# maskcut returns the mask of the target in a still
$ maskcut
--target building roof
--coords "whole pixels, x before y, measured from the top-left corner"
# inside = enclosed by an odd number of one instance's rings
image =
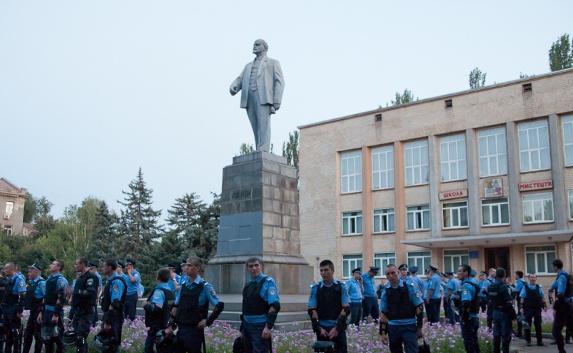
[[[0,178],[0,193],[3,194],[7,194],[19,196],[25,196],[28,194],[27,193],[26,189],[22,188],[19,187],[4,178]]]
[[[407,103],[393,106],[384,107],[372,110],[325,120],[313,123],[298,126],[298,129],[304,129],[345,120],[383,112],[392,110],[401,109],[407,107],[425,103],[443,100],[459,96],[477,93],[502,87],[529,82],[538,80],[554,76],[573,73],[573,68],[543,74],[530,76],[523,78],[485,86],[480,88],[470,89],[433,97],[422,99]]]

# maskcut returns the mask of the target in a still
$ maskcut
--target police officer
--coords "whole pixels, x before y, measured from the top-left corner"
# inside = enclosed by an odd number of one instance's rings
[[[488,272],[489,276],[484,279],[481,289],[482,293],[482,297],[484,298],[486,305],[487,323],[487,327],[491,329],[493,320],[493,307],[489,299],[488,294],[488,287],[495,283],[496,279],[496,268],[490,268]]]
[[[515,281],[512,287],[512,294],[516,300],[517,308],[517,312],[523,312],[522,307],[522,303],[520,299],[520,294],[522,290],[526,284],[525,280],[523,279],[524,275],[523,271],[515,271]],[[522,337],[523,329],[521,320],[517,320],[517,337]]]
[[[170,277],[168,283],[169,286],[173,293],[176,293],[178,290],[179,292],[181,277],[180,275],[176,273],[177,264],[175,263],[171,263],[167,266],[170,272]]]
[[[101,276],[98,271],[97,266],[98,268],[97,264],[96,264],[92,262],[89,263],[90,271],[91,272],[96,276],[98,280],[98,290],[96,304],[94,307],[94,313],[92,321],[92,327],[95,327],[97,323],[98,319],[98,307],[97,303],[99,303],[99,300],[101,296],[103,288],[103,281]]]
[[[391,353],[397,353],[401,352],[412,353],[418,352],[417,336],[421,336],[421,326],[418,325],[417,314],[420,312],[423,305],[422,295],[416,288],[415,284],[401,278],[395,265],[389,264],[386,269],[386,277],[388,281],[384,287],[381,297],[380,310],[382,314],[380,320],[380,332],[384,343],[389,343]]]
[[[398,268],[400,272],[400,279],[404,281],[409,281],[410,279],[410,277],[407,264],[401,264]]]
[[[20,353],[21,349],[21,318],[24,307],[24,299],[26,291],[26,285],[25,281],[18,273],[16,263],[10,262],[5,264],[4,269],[4,273],[11,280],[2,302],[2,309],[4,313],[4,317],[6,333],[6,338],[4,350],[4,353]]]
[[[72,326],[76,336],[76,348],[77,353],[87,353],[88,349],[87,340],[90,331],[91,323],[93,316],[93,308],[97,298],[97,277],[89,271],[88,260],[84,258],[78,258],[74,264],[74,271],[79,274],[75,284],[71,304],[73,313],[72,320]]]
[[[102,292],[101,307],[103,312],[102,323],[102,332],[112,339],[108,341],[108,353],[114,353],[121,344],[124,308],[126,301],[126,284],[124,279],[116,273],[117,267],[116,261],[111,259],[104,262],[103,273],[107,278],[107,282]]]
[[[25,310],[29,310],[29,316],[24,333],[24,338],[23,353],[28,353],[31,347],[33,340],[34,342],[34,353],[40,353],[42,348],[41,331],[38,317],[42,309],[42,304],[45,293],[45,281],[41,276],[41,272],[42,270],[39,264],[34,263],[28,267],[28,282],[24,306]]]
[[[252,279],[245,286],[243,290],[242,313],[242,322],[241,331],[245,346],[247,350],[253,353],[266,353],[270,350],[271,342],[271,332],[280,309],[280,301],[278,288],[273,278],[262,273],[261,259],[255,257],[250,257],[246,263],[247,269]]]
[[[145,325],[149,328],[145,342],[144,353],[153,353],[155,345],[157,353],[165,353],[168,349],[164,346],[155,344],[156,340],[156,336],[158,332],[167,328],[170,323],[170,314],[172,307],[175,302],[175,291],[172,287],[171,283],[173,279],[171,275],[171,268],[162,268],[157,273],[157,284],[148,297],[144,307],[145,315]]]
[[[461,291],[461,283],[451,271],[447,273],[449,279],[446,285],[446,293],[444,297],[444,304],[446,316],[448,320],[449,324],[453,325],[459,321],[459,316],[454,309],[454,296]]]
[[[5,327],[5,319],[3,311],[3,307],[2,303],[4,302],[4,298],[9,286],[10,280],[4,273],[3,267],[0,272],[0,352],[4,352],[4,345],[6,336]]]
[[[334,279],[334,264],[329,260],[324,260],[319,263],[320,274],[322,279],[319,283],[312,285],[308,305],[308,312],[311,320],[313,331],[315,332],[318,341],[333,341],[335,345],[335,353],[347,353],[347,348],[346,325],[348,315],[350,311],[348,289],[344,283]]]
[[[54,260],[49,266],[49,275],[46,281],[46,286],[44,300],[43,311],[40,315],[39,321],[42,321],[42,330],[50,334],[42,337],[44,344],[46,353],[54,353],[54,343],[57,348],[57,353],[63,353],[63,348],[62,335],[64,330],[63,319],[63,308],[66,301],[66,289],[68,286],[68,282],[61,272],[63,269],[63,261]]]
[[[362,304],[363,302],[363,318],[370,316],[375,320],[378,320],[379,316],[378,298],[376,294],[375,287],[375,277],[380,269],[377,267],[371,266],[368,272],[363,273],[362,275],[364,290],[363,294],[364,298]]]
[[[175,348],[175,353],[200,353],[202,348],[206,352],[204,332],[204,328],[211,325],[217,318],[224,308],[224,303],[220,301],[211,285],[207,282],[203,280],[199,274],[204,269],[200,258],[192,256],[187,259],[185,268],[187,272],[189,280],[185,283],[177,294],[174,307],[172,313],[178,326],[177,340]],[[168,327],[165,331],[167,335],[172,335],[173,327]],[[209,304],[214,306],[212,313],[208,315]]]
[[[459,311],[461,328],[464,347],[467,353],[480,353],[477,333],[479,328],[480,288],[475,278],[470,277],[473,271],[469,265],[463,264],[458,269],[458,276],[461,281],[461,295],[458,303],[457,298],[453,299]]]
[[[350,305],[350,324],[358,326],[360,322],[362,314],[363,285],[361,275],[361,268],[359,267],[352,270],[353,278],[349,280],[346,284],[348,289]]]
[[[559,259],[555,259],[552,264],[554,270],[557,274],[556,278],[551,287],[551,289],[556,293],[556,299],[553,307],[555,312],[552,333],[557,345],[559,353],[565,352],[564,345],[564,341],[562,333],[563,328],[566,326],[568,331],[573,330],[572,318],[573,314],[572,305],[572,288],[569,280],[570,276],[567,272],[563,270],[563,262]]]
[[[531,330],[532,320],[535,324],[535,328],[537,341],[537,346],[543,346],[541,326],[541,310],[546,307],[544,299],[544,292],[540,285],[536,284],[537,277],[535,273],[528,276],[530,283],[523,286],[520,292],[519,296],[521,300],[520,308],[522,308],[524,317],[528,325],[525,329],[525,338],[528,346],[531,346]]]
[[[125,270],[123,276],[127,285],[127,292],[125,309],[124,310],[125,314],[125,318],[129,318],[131,321],[135,320],[138,299],[139,297],[138,293],[139,287],[141,283],[141,277],[139,272],[135,268],[135,261],[130,259],[126,260],[126,265]]]
[[[492,307],[492,317],[494,342],[494,353],[500,353],[500,347],[504,353],[509,353],[509,348],[511,340],[512,328],[512,322],[516,317],[515,311],[513,305],[513,300],[511,294],[511,288],[505,283],[506,271],[502,268],[498,268],[496,271],[496,279],[494,283],[487,288],[488,296],[488,307]]]
[[[436,267],[429,265],[426,272],[428,278],[426,284],[426,290],[424,299],[426,307],[426,312],[427,318],[430,323],[435,323],[439,322],[440,318],[440,307],[442,296],[441,278]]]

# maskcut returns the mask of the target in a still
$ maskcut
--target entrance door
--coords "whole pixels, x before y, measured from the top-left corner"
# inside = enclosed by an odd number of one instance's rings
[[[497,268],[501,267],[505,269],[507,274],[511,273],[509,266],[509,247],[501,247],[499,248],[485,248],[485,256],[486,272],[491,268]]]

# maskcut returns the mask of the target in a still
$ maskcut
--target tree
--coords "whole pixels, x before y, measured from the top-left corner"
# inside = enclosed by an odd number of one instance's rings
[[[35,202],[36,206],[36,211],[32,219],[35,230],[38,231],[38,236],[45,236],[51,230],[56,226],[56,222],[51,214],[51,209],[53,205],[46,197],[43,196]]]
[[[469,83],[470,89],[476,89],[485,86],[485,84],[487,73],[483,72],[477,67],[470,71],[469,78]]]
[[[563,34],[558,40],[552,43],[551,47],[549,51],[549,62],[551,72],[565,69],[573,67],[573,52],[572,48],[568,34]]]
[[[240,146],[239,151],[239,155],[244,155],[249,154],[254,152],[255,150],[254,146],[252,144],[242,143]]]
[[[282,152],[283,157],[287,158],[287,163],[292,166],[298,170],[299,154],[299,134],[297,130],[296,130],[291,133],[289,133],[289,137],[288,141],[283,143]]]
[[[117,232],[118,222],[118,218],[116,214],[110,212],[105,201],[101,201],[99,204],[95,213],[94,226],[89,247],[88,248],[88,257],[95,260],[98,259],[112,258],[117,257],[118,253],[116,248],[119,242],[118,238],[120,234]]]
[[[37,211],[37,207],[35,198],[30,194],[28,194],[28,196],[25,202],[24,209],[23,223],[30,223],[32,222]]]
[[[406,88],[402,94],[398,92],[395,93],[395,99],[390,102],[390,104],[387,103],[386,105],[395,106],[412,102],[418,99],[419,98],[415,98],[411,90],[407,89]]]

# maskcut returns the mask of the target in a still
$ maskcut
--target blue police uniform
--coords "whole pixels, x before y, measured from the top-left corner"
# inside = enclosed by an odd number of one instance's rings
[[[343,308],[349,306],[350,301],[348,289],[344,283],[337,280],[333,279],[332,283],[327,283],[322,280],[311,287],[311,291],[307,305],[309,310],[316,310],[318,317],[318,327],[313,327],[318,341],[331,340],[320,335],[320,329],[324,329],[326,332],[330,332],[333,328],[337,327],[338,335],[332,340],[335,344],[335,353],[347,353],[346,320],[340,326],[338,319]],[[320,302],[325,300],[325,303]]]
[[[522,312],[522,307],[521,302],[519,297],[521,291],[526,283],[524,279],[522,278],[517,278],[514,283],[512,287],[512,294],[516,300],[517,304],[517,308],[518,312]],[[517,320],[517,337],[522,337],[523,328],[522,325],[522,320]]]
[[[487,324],[488,328],[492,328],[493,312],[493,306],[489,304],[488,297],[488,287],[495,283],[495,278],[493,277],[488,277],[482,282],[481,287],[481,293],[482,299],[486,304]]]
[[[465,350],[469,353],[480,353],[477,333],[479,328],[479,314],[480,288],[478,282],[473,278],[466,278],[461,285],[461,309],[460,307],[462,317],[460,321]]]
[[[531,326],[533,321],[535,326],[537,343],[538,345],[542,345],[542,336],[541,325],[542,321],[541,316],[541,312],[544,305],[544,291],[540,285],[527,284],[522,286],[519,294],[520,302],[522,303],[524,318],[528,325],[525,329],[525,338],[528,343],[531,343]]]
[[[512,330],[512,321],[514,318],[513,299],[511,295],[511,288],[500,279],[496,278],[496,282],[488,287],[488,307],[492,307],[492,318],[494,342],[494,351],[499,352],[501,345],[501,350],[505,353],[509,353],[509,348],[511,340]]]
[[[178,289],[176,288],[180,287],[180,284],[181,276],[177,274],[175,274],[174,278],[170,278],[167,284],[168,284],[169,288],[174,292],[178,291]]]
[[[209,304],[216,306],[220,303],[219,299],[211,284],[204,281],[199,275],[193,280],[190,278],[182,284],[182,289],[176,293],[175,305],[178,307],[176,320],[178,324],[179,328],[177,335],[177,343],[175,349],[175,353],[186,352],[199,352],[200,348],[204,341],[203,330],[197,329],[197,324],[202,320],[207,318]],[[192,306],[196,299],[197,307]]]
[[[41,351],[42,345],[40,324],[37,323],[37,318],[41,311],[42,302],[45,294],[45,281],[41,276],[37,276],[29,281],[28,284],[25,303],[25,309],[29,310],[30,314],[26,324],[26,327],[24,333],[24,338],[23,353],[28,353],[31,347],[33,340],[34,342],[34,353],[40,353]]]
[[[166,306],[165,310],[170,310],[170,307],[175,297],[176,292],[174,288],[173,279],[170,278],[168,282],[159,283],[153,290],[148,300],[148,302],[162,309]],[[166,322],[148,322],[147,311],[146,312],[146,324],[149,328],[144,347],[144,353],[154,353],[153,347],[155,346],[156,335],[159,330],[164,328],[168,325]],[[158,346],[157,348],[157,352],[167,351],[168,350]],[[159,321],[165,321],[165,317],[161,317],[164,312],[163,310],[159,317]],[[171,304],[167,301],[166,294],[167,292],[171,300]]]
[[[405,281],[400,279],[397,286],[393,287],[389,282],[384,286],[381,294],[380,311],[385,315],[388,320],[387,328],[390,347],[390,351],[402,351],[402,344],[406,353],[413,353],[418,352],[417,337],[417,326],[416,309],[423,304],[421,294],[415,287],[414,283]]]
[[[127,286],[122,276],[118,275],[115,271],[108,278],[102,294],[102,310],[104,313],[102,320],[104,325],[111,325],[111,335],[114,339],[113,345],[110,345],[109,353],[114,353],[121,343],[123,322],[124,321],[123,310],[126,303],[126,296]]]
[[[24,278],[18,272],[9,277],[10,282],[2,302],[2,310],[4,313],[5,329],[6,337],[4,349],[4,353],[18,352],[20,351],[21,341],[21,314],[24,308],[24,296],[26,292],[26,283]]]
[[[430,323],[435,323],[439,322],[440,306],[442,294],[441,280],[440,276],[435,272],[427,281],[426,285],[426,289],[425,298],[423,298],[427,300],[426,304],[426,310],[427,318]],[[431,297],[429,295],[429,290],[433,290]]]
[[[350,323],[354,325],[359,325],[362,314],[363,287],[362,283],[357,280],[353,278],[346,283],[348,290],[350,305],[351,316]]]
[[[66,295],[65,291],[68,286],[68,282],[66,278],[58,272],[54,272],[49,275],[46,281],[46,287],[44,301],[44,306],[42,327],[46,327],[51,330],[54,326],[58,326],[58,335],[49,339],[44,338],[43,342],[44,344],[46,353],[53,353],[55,346],[58,353],[62,353],[63,351],[62,335],[64,330],[63,319],[63,306],[66,301]],[[58,316],[56,322],[53,321],[54,316]]]
[[[375,281],[374,276],[368,272],[362,273],[364,291],[363,294],[363,309],[362,307],[363,314],[363,318],[370,316],[377,321],[379,317],[378,302],[378,298],[376,294],[375,287]]]
[[[247,347],[250,347],[253,353],[266,353],[270,348],[270,341],[261,339],[261,335],[267,322],[268,305],[280,303],[279,291],[274,279],[261,273],[255,278],[250,280],[243,289],[242,323],[243,333]]]
[[[98,319],[98,307],[97,302],[96,305],[94,307],[94,313],[92,321],[92,327],[95,327],[97,323]],[[98,280],[98,288],[100,292],[103,288],[103,281],[102,277],[97,270],[95,273],[94,273]]]
[[[136,315],[137,302],[139,297],[138,293],[141,282],[141,278],[139,272],[134,269],[131,272],[131,276],[135,279],[132,281],[127,273],[124,273],[123,276],[127,284],[127,288],[125,309],[124,313],[126,318],[128,318],[133,321]]]
[[[565,270],[560,270],[557,274],[555,281],[552,284],[551,288],[556,294],[556,300],[554,304],[555,313],[552,331],[553,336],[556,342],[559,352],[565,352],[564,345],[564,339],[562,333],[563,328],[567,326],[569,330],[573,330],[573,309],[572,304],[571,291],[568,287],[568,279],[569,275]]]
[[[447,282],[446,287],[446,295],[444,297],[445,314],[447,318],[449,323],[453,325],[459,321],[459,316],[454,309],[452,305],[453,296],[461,290],[461,283],[457,278],[452,278]]]

